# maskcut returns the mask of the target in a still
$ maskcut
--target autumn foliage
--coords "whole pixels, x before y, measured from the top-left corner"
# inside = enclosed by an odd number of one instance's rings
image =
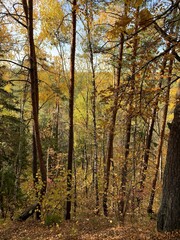
[[[179,168],[179,150],[177,146],[172,152],[172,131],[178,135],[178,128],[174,127],[174,109],[177,109],[179,102],[179,8],[179,0],[169,1],[117,0],[75,0],[71,1],[51,0],[32,1],[28,0],[0,0],[0,33],[0,216],[6,230],[1,230],[5,240],[6,235],[13,239],[20,239],[20,231],[26,238],[26,233],[16,220],[22,220],[22,214],[35,232],[44,231],[49,235],[34,236],[27,239],[164,239],[177,239],[178,231],[172,235],[155,233],[157,216],[164,215],[158,212],[161,204],[169,202],[172,191],[163,187],[162,197],[162,186],[169,186],[169,158],[177,163],[170,165]],[[174,203],[179,201],[179,179],[172,166],[172,176],[175,180],[178,194],[173,194]],[[169,219],[167,224],[163,222],[163,231],[173,231],[179,229],[178,224],[171,224]],[[172,212],[174,219],[179,219],[179,210]],[[53,226],[52,233],[48,233],[46,226]],[[43,224],[33,223],[32,219],[39,219]],[[10,224],[8,219],[14,220],[16,224]],[[28,224],[23,223],[24,228],[28,231]],[[20,229],[15,238],[12,233]]]

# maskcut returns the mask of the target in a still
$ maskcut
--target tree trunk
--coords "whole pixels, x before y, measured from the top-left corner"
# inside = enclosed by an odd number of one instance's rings
[[[22,212],[18,218],[19,221],[24,221],[28,219],[29,217],[33,215],[35,211],[39,209],[39,203],[36,203],[26,209],[23,213]]]
[[[118,108],[119,93],[120,83],[121,73],[123,56],[124,40],[124,36],[125,35],[121,34],[120,39],[120,44],[118,60],[117,59],[118,64],[117,69],[117,82],[116,82],[114,99],[113,108],[110,125],[108,140],[108,150],[107,154],[106,167],[104,177],[104,184],[103,203],[103,207],[104,215],[107,216],[108,216],[108,207],[107,203],[108,199],[107,200],[109,185],[110,169],[112,158],[113,160],[113,146],[115,130],[116,119]]]
[[[31,95],[33,112],[34,126],[36,145],[39,160],[40,166],[41,177],[43,182],[44,188],[43,186],[43,191],[45,194],[46,186],[46,180],[47,182],[46,175],[46,169],[45,164],[43,158],[43,154],[42,150],[40,134],[39,127],[38,109],[39,107],[39,91],[38,82],[37,65],[37,61],[36,57],[34,41],[33,26],[33,1],[29,0],[28,9],[29,16],[28,21],[28,35],[29,39],[30,55],[30,69],[31,89]]]
[[[32,145],[32,149],[33,147],[32,152],[33,156],[32,160],[32,164],[33,178],[33,182],[36,195],[37,200],[38,198],[38,191],[39,193],[38,184],[38,174],[37,176],[38,170],[38,166],[37,151],[36,147],[35,132],[33,127]],[[36,210],[36,220],[40,220],[40,208],[37,212]],[[36,207],[40,207],[39,205]]]
[[[0,210],[2,218],[5,218],[4,204],[4,200],[3,191],[2,192],[3,188],[3,180],[4,182],[3,175],[3,163],[4,162],[0,161],[0,173],[1,171],[0,180]]]
[[[71,219],[71,215],[72,195],[72,175],[73,159],[74,131],[74,122],[73,124],[74,118],[74,94],[75,68],[75,60],[76,40],[76,15],[77,1],[73,0],[72,5],[72,37],[71,48],[70,67],[70,77],[69,96],[69,137],[68,156],[68,166],[67,171],[68,169],[67,178],[67,196],[66,215],[66,220],[70,220]]]
[[[38,80],[37,61],[34,41],[33,20],[33,2],[34,1],[30,0],[27,2],[27,0],[22,0],[22,3],[24,11],[26,18],[28,36],[29,44],[29,54],[30,68],[29,73],[30,71],[31,91],[32,111],[33,117],[34,137],[35,142],[35,146],[33,150],[37,152],[37,154],[39,162],[40,169],[42,182],[42,187],[40,191],[40,199],[39,197],[40,205],[38,206],[41,206],[42,201],[46,191],[47,180],[46,173],[46,167],[44,162],[42,149],[41,142],[39,127],[39,115],[38,117],[39,109],[39,91]]]
[[[20,118],[19,135],[19,144],[18,149],[15,166],[15,177],[14,190],[14,194],[13,198],[14,204],[13,203],[14,207],[12,209],[12,214],[14,215],[15,206],[17,205],[18,192],[20,188],[20,180],[22,169],[23,154],[22,151],[24,147],[24,138],[23,138],[25,131],[24,113],[24,108],[26,100],[27,94],[27,82],[26,82],[23,93],[23,96],[21,100],[20,101]]]
[[[150,125],[148,132],[147,138],[146,139],[145,150],[142,167],[141,177],[140,186],[140,190],[143,191],[144,187],[144,183],[146,179],[146,172],[148,167],[149,159],[149,155],[150,153],[152,140],[154,128],[157,111],[158,107],[159,100],[159,96],[158,94],[155,100],[152,116],[151,122]],[[161,76],[165,76],[164,75],[166,67],[167,60],[165,57],[162,64]],[[158,88],[161,89],[163,78],[161,77],[159,81]]]
[[[166,163],[163,181],[163,190],[161,204],[158,215],[157,226],[158,231],[172,231],[180,228],[180,173],[180,118],[180,101],[178,101],[175,108],[174,113],[174,118],[170,128],[170,133],[168,142],[168,146]]]
[[[135,82],[136,78],[135,74],[136,70],[136,63],[138,44],[138,37],[136,34],[133,40],[133,44],[132,63],[132,74],[131,79],[130,86],[132,93],[130,96],[130,100],[128,114],[127,118],[126,131],[125,148],[125,152],[124,161],[122,169],[121,188],[120,193],[121,191],[121,198],[119,204],[119,211],[122,215],[122,219],[124,222],[125,212],[126,212],[125,209],[127,209],[125,205],[126,192],[127,176],[127,171],[128,159],[130,147],[131,133],[131,129],[133,114],[133,110],[132,108],[134,99],[135,89]],[[138,30],[138,22],[139,12],[139,8],[138,6],[136,10],[135,23],[135,27],[134,31],[137,32]]]
[[[93,48],[92,41],[92,35],[91,31],[93,19],[91,1],[90,2],[90,7],[88,1],[86,1],[86,8],[87,28],[87,35],[88,39],[89,55],[90,62],[92,77],[92,83],[93,87],[92,100],[92,105],[93,125],[93,130],[94,150],[93,172],[93,183],[95,188],[96,202],[96,212],[98,215],[99,211],[99,192],[98,173],[98,152],[97,133],[96,114],[96,76],[94,62]]]
[[[163,116],[163,120],[162,127],[160,135],[160,140],[158,149],[158,153],[156,166],[156,170],[154,178],[152,184],[152,188],[149,203],[147,210],[148,213],[153,213],[153,206],[155,194],[156,188],[156,184],[158,179],[158,175],[160,163],[162,150],[164,139],[165,130],[166,126],[166,122],[168,110],[169,102],[170,89],[171,77],[173,64],[173,60],[170,60],[168,74],[169,78],[168,76],[167,87],[168,85],[166,92],[166,99]]]

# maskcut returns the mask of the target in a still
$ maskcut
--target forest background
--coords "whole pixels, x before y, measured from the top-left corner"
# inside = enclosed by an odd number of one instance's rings
[[[6,1],[0,0],[0,123],[0,212],[2,220],[6,218],[25,220],[35,211],[36,219],[42,219],[48,225],[57,224],[65,220],[102,216],[109,217],[115,221],[120,222],[141,220],[145,218],[155,218],[160,206],[164,170],[168,145],[168,137],[175,107],[179,102],[179,25],[179,0],[152,1],[134,0],[107,0],[103,1],[97,0],[61,1],[55,0],[23,1],[12,0]],[[164,230],[174,230],[166,225]]]

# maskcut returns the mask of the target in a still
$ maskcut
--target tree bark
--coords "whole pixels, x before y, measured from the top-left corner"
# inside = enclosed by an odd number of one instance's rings
[[[108,216],[108,204],[107,206],[108,196],[109,182],[110,172],[111,162],[113,158],[113,146],[115,131],[116,118],[118,110],[119,91],[120,86],[120,82],[122,65],[123,55],[124,41],[124,37],[123,32],[120,37],[120,45],[118,58],[117,63],[118,61],[117,72],[117,82],[116,82],[114,98],[113,108],[110,125],[108,140],[108,150],[107,154],[106,167],[104,177],[104,184],[103,203],[103,207],[104,215],[107,216]]]
[[[150,125],[147,136],[146,140],[145,149],[145,153],[144,153],[142,169],[141,176],[140,186],[140,190],[143,191],[144,187],[144,183],[146,179],[146,172],[148,167],[149,159],[149,155],[150,153],[152,140],[154,128],[157,111],[158,107],[159,100],[159,96],[158,94],[155,100],[152,116],[151,122]],[[161,77],[159,81],[158,88],[161,89],[163,79],[162,76],[164,75],[166,67],[167,60],[165,57],[162,64]]]
[[[31,90],[32,112],[33,117],[34,139],[34,147],[33,151],[36,151],[38,157],[41,175],[42,182],[42,186],[40,192],[39,202],[41,203],[38,205],[41,206],[42,201],[46,191],[47,180],[46,173],[46,168],[43,157],[43,153],[42,149],[40,133],[39,126],[39,91],[38,78],[37,61],[35,47],[34,40],[33,19],[33,1],[31,0],[22,0],[22,3],[26,19],[29,45],[29,56],[30,68],[29,72],[30,74]],[[40,211],[40,207],[39,206],[39,211]]]
[[[39,208],[39,203],[36,203],[34,204],[29,207],[23,212],[22,212],[18,218],[19,221],[24,221],[28,219],[29,217],[33,215],[35,211]]]
[[[126,200],[125,201],[126,195],[127,173],[128,158],[130,149],[131,132],[133,113],[133,105],[135,90],[135,82],[136,78],[135,74],[136,70],[136,63],[138,44],[138,36],[136,35],[133,40],[133,44],[132,63],[132,74],[131,79],[130,86],[132,93],[130,96],[130,100],[128,114],[127,119],[126,130],[125,149],[124,161],[122,169],[121,188],[120,190],[121,194],[121,198],[119,204],[119,211],[122,215],[122,221],[124,221],[125,213],[127,208],[126,208],[125,204]],[[136,10],[135,23],[135,27],[134,31],[137,32],[138,30],[139,6]]]
[[[69,96],[69,136],[68,155],[68,166],[67,171],[68,169],[67,178],[67,196],[66,215],[66,220],[70,220],[71,219],[71,215],[72,195],[72,176],[73,158],[74,138],[74,112],[74,91],[75,71],[75,60],[76,40],[76,13],[77,1],[73,0],[72,5],[72,37],[71,48],[70,67],[70,77]]]
[[[175,108],[174,113],[174,117],[173,121],[171,125],[169,138],[168,142],[168,146],[166,162],[163,181],[163,190],[161,204],[158,215],[157,226],[158,231],[172,231],[180,228],[180,173],[180,118],[180,101],[178,101]]]
[[[149,204],[147,210],[148,213],[153,213],[153,206],[155,194],[157,181],[158,179],[158,175],[160,163],[162,150],[164,139],[164,137],[166,125],[167,116],[169,103],[170,88],[171,78],[172,71],[173,65],[173,61],[175,60],[170,60],[168,74],[169,78],[168,76],[167,87],[168,85],[166,92],[166,100],[164,109],[163,118],[162,128],[160,134],[160,140],[158,149],[158,153],[156,165],[156,169],[154,177],[152,184],[152,188],[150,196]]]
[[[94,61],[93,47],[92,40],[91,26],[93,21],[92,8],[92,1],[88,2],[88,0],[86,2],[86,8],[87,28],[87,34],[88,40],[89,56],[91,69],[92,79],[93,90],[92,95],[92,105],[93,125],[93,134],[94,148],[94,152],[93,171],[93,183],[95,188],[96,196],[96,212],[98,215],[99,211],[99,192],[98,173],[98,149],[97,134],[96,111],[96,75]],[[90,7],[89,5],[90,3]]]

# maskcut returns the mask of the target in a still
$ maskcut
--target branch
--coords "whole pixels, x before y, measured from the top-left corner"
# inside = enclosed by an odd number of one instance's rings
[[[24,68],[28,70],[30,70],[29,67],[27,67],[23,65],[8,59],[0,59],[0,62],[7,62],[12,63],[22,68]]]
[[[158,55],[153,58],[142,66],[141,68],[137,70],[134,74],[136,74],[147,66],[151,63],[158,59],[159,58],[167,53],[173,48],[176,47],[174,46],[178,44],[175,44],[171,46],[162,52]]]
[[[174,38],[169,35],[168,35],[155,21],[154,26],[157,31],[158,32],[159,32],[162,37],[166,40],[172,43],[177,43],[178,42],[177,39]]]
[[[26,17],[26,22],[28,25],[28,19],[29,21],[28,17],[29,15],[27,1],[26,0],[22,0],[23,9]]]
[[[175,57],[176,59],[177,60],[180,62],[180,57],[174,49],[173,48],[172,53]]]
[[[148,21],[150,22],[132,34],[126,37],[124,41],[125,42],[131,39],[135,36],[139,34],[139,33],[143,31],[152,25],[156,23],[157,20],[162,18],[162,17],[166,15],[170,12],[172,12],[174,8],[178,7],[178,5],[180,1],[178,1],[174,4],[173,4],[166,10],[161,14],[157,16],[153,19],[151,20],[153,21]],[[113,46],[111,47],[107,47],[106,49],[102,49],[110,42],[108,41],[105,43],[100,47],[96,53],[100,53],[101,51],[105,53],[117,47],[122,43],[120,42],[119,42]]]
[[[1,0],[1,3],[7,12],[6,16],[7,15],[8,17],[8,15],[12,18],[17,22],[23,26],[23,27],[27,28],[27,26],[25,24],[15,17],[15,14],[12,14],[8,9],[4,3],[3,4]],[[19,18],[19,15],[18,16]]]

